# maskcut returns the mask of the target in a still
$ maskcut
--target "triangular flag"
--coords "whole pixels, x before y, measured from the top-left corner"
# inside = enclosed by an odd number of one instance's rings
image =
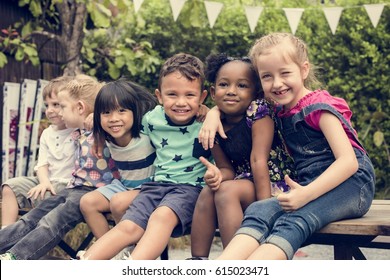
[[[204,1],[205,6],[210,26],[212,28],[223,6],[223,4],[218,2],[206,1]]]
[[[250,28],[251,32],[253,33],[257,25],[258,20],[263,10],[263,7],[257,7],[249,6],[245,6],[245,11],[246,15]]]
[[[133,0],[134,4],[134,8],[136,14],[137,13],[141,6],[144,0]]]
[[[304,9],[302,8],[283,8],[290,26],[292,32],[294,35],[296,31],[301,17],[304,11]]]
[[[182,8],[186,1],[187,0],[170,0],[170,5],[172,10],[174,21],[176,21],[180,13]]]
[[[333,35],[334,34],[335,34],[340,18],[343,8],[341,7],[331,7],[329,8],[323,8],[324,13],[328,23],[331,29]]]
[[[378,23],[385,5],[383,4],[366,4],[364,5],[363,5],[374,27],[375,29]]]

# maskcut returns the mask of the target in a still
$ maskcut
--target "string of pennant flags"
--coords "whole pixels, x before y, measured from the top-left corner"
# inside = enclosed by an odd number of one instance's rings
[[[332,33],[335,34],[342,12],[346,8],[342,7],[323,7],[322,9]],[[267,7],[259,6],[244,6],[245,13],[251,33],[253,33],[257,25],[257,23],[263,11]],[[210,1],[204,1],[204,3],[210,27],[212,29],[216,21],[224,6],[224,4],[220,2]],[[303,8],[282,8],[284,12],[290,27],[292,33],[295,34],[302,15],[305,9]],[[380,4],[364,4],[363,6],[367,13],[374,28],[376,28],[386,4]],[[176,21],[184,5],[187,0],[169,0],[174,21]],[[137,13],[141,6],[144,0],[133,0],[135,13]]]

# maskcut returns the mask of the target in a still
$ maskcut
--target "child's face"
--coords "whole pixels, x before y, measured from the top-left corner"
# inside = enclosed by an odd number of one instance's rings
[[[134,121],[134,117],[132,111],[128,109],[119,108],[112,111],[103,112],[100,114],[101,124],[102,128],[115,139],[115,144],[119,145],[119,146],[123,147],[127,146],[130,142],[132,138],[131,129],[133,125]]]
[[[225,64],[219,69],[217,77],[216,76],[215,86],[211,88],[211,95],[216,104],[221,111],[224,112],[227,118],[233,118],[238,117],[237,121],[241,120],[251,102],[256,96],[255,90],[255,85],[253,81],[253,75],[247,62],[236,60]]]
[[[198,112],[200,106],[203,102],[207,95],[207,91],[202,92],[200,80],[198,79],[191,81],[177,71],[169,74],[162,79],[161,88],[161,93],[157,88],[156,95],[159,101],[163,106],[166,114],[172,122],[178,125],[185,125],[191,121]]]
[[[288,109],[294,107],[303,96],[307,94],[308,90],[304,86],[304,81],[307,77],[309,70],[309,65],[307,61],[300,66],[298,65],[284,53],[282,45],[268,49],[270,50],[257,58],[257,63],[259,76],[265,96],[284,106]]]
[[[58,129],[65,129],[66,127],[64,122],[59,114],[61,109],[58,98],[56,94],[52,93],[51,96],[52,97],[48,96],[47,95],[44,101],[45,109],[45,114],[50,123],[57,126]]]
[[[71,98],[66,90],[62,91],[61,90],[58,94],[59,103],[61,108],[59,114],[63,120],[67,128],[84,128],[84,123],[83,123],[85,118],[82,117],[82,110],[80,109],[77,101]]]

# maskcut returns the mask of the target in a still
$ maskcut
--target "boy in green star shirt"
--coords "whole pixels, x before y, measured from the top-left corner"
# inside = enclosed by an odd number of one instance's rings
[[[200,107],[207,95],[207,91],[203,90],[204,76],[204,65],[198,58],[188,54],[180,53],[168,59],[161,68],[158,88],[155,92],[160,104],[154,109],[145,115],[142,122],[143,128],[142,132],[150,137],[152,144],[156,149],[156,159],[154,163],[156,168],[153,182],[142,184],[140,192],[118,224],[94,243],[88,251],[83,255],[82,259],[110,259],[128,245],[137,244],[129,259],[136,259],[140,260],[155,259],[159,256],[167,245],[170,237],[183,235],[190,228],[194,208],[199,194],[205,184],[203,178],[206,168],[198,159],[202,156],[210,160],[211,153],[203,149],[197,138],[201,124],[195,120]]]

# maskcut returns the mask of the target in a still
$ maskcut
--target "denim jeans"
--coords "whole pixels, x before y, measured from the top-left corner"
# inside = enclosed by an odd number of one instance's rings
[[[249,235],[256,239],[260,244],[267,243],[274,244],[284,251],[288,259],[292,259],[295,253],[312,233],[320,229],[329,223],[343,219],[361,217],[368,211],[373,199],[375,187],[375,180],[373,176],[373,168],[369,158],[359,150],[360,154],[358,158],[359,164],[359,169],[354,175],[332,190],[301,208],[292,212],[286,212],[281,208],[277,199],[273,198],[252,203],[246,210],[244,215],[244,219],[240,228],[236,234],[244,234]]]
[[[95,188],[81,186],[83,187],[67,188],[57,193],[57,195],[47,198],[39,205],[20,218],[16,223],[5,228],[0,231],[0,252],[3,253],[8,250],[11,253],[19,260],[39,259],[47,253],[58,244],[65,234],[83,220],[83,216],[79,208],[81,196]]]

